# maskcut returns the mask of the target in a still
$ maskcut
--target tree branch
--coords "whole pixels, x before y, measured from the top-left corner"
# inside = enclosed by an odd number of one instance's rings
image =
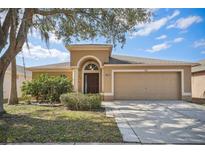
[[[9,37],[10,47],[13,48],[15,47],[16,41],[16,33],[17,27],[16,22],[17,14],[16,9],[11,9],[11,25]]]
[[[75,13],[74,10],[69,9],[71,10],[65,9],[58,9],[46,10],[48,11],[39,9],[34,9],[34,14],[35,14],[43,16],[49,16],[59,14],[63,14],[68,17],[72,19],[73,21],[73,14]]]
[[[21,52],[22,47],[24,44],[27,38],[27,36],[29,29],[32,24],[33,17],[34,11],[34,9],[25,9],[25,10],[21,24],[18,32],[16,40],[17,40],[15,48],[15,51],[17,54],[20,50]]]
[[[3,48],[4,46],[4,33],[2,28],[0,24],[0,37],[1,35],[0,40],[0,53]]]
[[[16,24],[17,16],[17,10],[15,9],[11,9],[9,10],[10,12],[10,20],[11,28],[9,30],[9,46],[5,52],[0,58],[0,65],[2,65],[2,67],[0,71],[0,72],[5,69],[7,68],[11,61],[16,55],[15,53],[16,39],[17,23]]]
[[[63,9],[55,9],[49,10],[45,11],[47,10],[35,9],[34,14],[38,14],[43,16],[47,16],[52,15],[66,13],[66,12],[69,13],[67,11],[69,10]]]
[[[0,37],[1,35],[0,44],[0,52],[2,50],[5,45],[6,44],[9,33],[9,29],[11,25],[11,19],[10,21],[11,17],[11,9],[9,9],[7,14],[3,23],[2,28],[0,28],[0,35],[1,33]]]

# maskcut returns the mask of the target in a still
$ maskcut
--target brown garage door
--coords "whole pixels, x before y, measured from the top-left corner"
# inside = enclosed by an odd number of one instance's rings
[[[174,100],[181,99],[181,88],[180,73],[174,72],[145,72],[141,73],[137,72],[125,72],[127,73],[116,72],[114,78],[114,95],[115,99],[128,99],[126,100],[133,99],[142,99],[144,100],[149,99],[147,100],[156,99],[154,100],[163,99],[172,99]]]

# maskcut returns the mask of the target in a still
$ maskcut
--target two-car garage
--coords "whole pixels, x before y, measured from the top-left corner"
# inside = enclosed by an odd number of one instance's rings
[[[114,82],[113,88],[114,94],[114,99],[126,100],[135,99],[142,100],[153,99],[157,100],[161,99],[172,100],[177,100],[181,99],[181,73],[179,72],[168,72],[164,71],[166,72],[114,72],[113,78],[114,78],[113,82]]]

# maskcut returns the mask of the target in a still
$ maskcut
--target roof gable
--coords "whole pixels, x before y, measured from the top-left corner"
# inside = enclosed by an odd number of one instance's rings
[[[205,59],[203,60],[198,61],[198,62],[200,65],[192,67],[192,73],[205,71]]]

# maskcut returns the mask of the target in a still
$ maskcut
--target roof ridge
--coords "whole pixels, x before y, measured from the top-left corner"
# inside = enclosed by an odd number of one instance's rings
[[[30,67],[27,68],[34,68],[39,67],[43,67],[55,65],[62,64],[69,64],[71,62],[67,61],[69,62],[65,62],[55,63],[43,65],[39,65]]]
[[[198,63],[205,64],[205,59],[200,59],[202,60],[197,61]]]
[[[114,55],[111,55],[111,57],[114,56],[119,56],[131,58],[136,58],[143,59],[156,60],[164,61],[168,61],[172,62],[170,61],[179,62],[189,63],[193,63],[194,62],[180,60],[173,60],[169,59],[171,60],[167,59],[163,59],[155,58],[145,57],[141,57],[129,55],[116,54],[112,54]]]
[[[104,43],[90,44],[89,42],[88,44],[84,43],[81,44],[80,42],[79,44],[77,43],[75,44],[68,44],[68,46],[75,46],[78,45],[76,46],[80,45],[79,46],[83,45],[81,46],[86,45],[94,45],[92,46],[98,45],[102,45],[107,46],[105,45],[110,46],[112,46],[112,44]]]

